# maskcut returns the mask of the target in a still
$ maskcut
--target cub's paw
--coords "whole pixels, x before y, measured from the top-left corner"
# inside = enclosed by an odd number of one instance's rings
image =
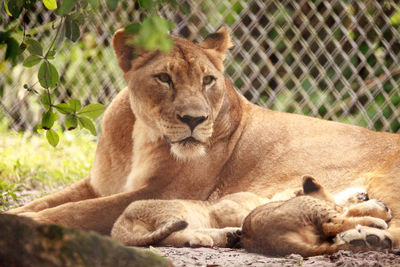
[[[335,244],[346,247],[351,250],[357,251],[364,250],[387,250],[392,248],[393,243],[392,238],[389,233],[383,230],[378,229],[364,226],[356,225],[358,226],[354,229],[343,232],[337,235],[334,239]]]
[[[391,210],[383,201],[375,199],[373,199],[367,202],[373,201],[373,202],[376,207],[376,213],[378,213],[371,216],[376,217],[383,219],[387,222],[389,222],[392,218],[392,212]]]
[[[214,244],[213,240],[209,235],[200,233],[192,233],[194,234],[190,236],[188,241],[186,242],[185,242],[184,246],[189,247],[212,247]]]
[[[359,203],[354,205],[350,207],[346,213],[346,216],[355,217],[365,216],[369,216],[379,218],[384,220],[388,223],[392,218],[392,212],[384,202],[376,199],[370,199],[370,200]]]
[[[383,220],[379,218],[371,217],[365,217],[364,222],[359,224],[366,226],[383,230],[387,229],[388,227],[387,223]]]
[[[226,246],[224,247],[231,248],[239,248],[240,246],[240,241],[241,233],[242,233],[240,229],[237,229],[239,230],[227,232],[226,235],[226,241],[227,239]]]

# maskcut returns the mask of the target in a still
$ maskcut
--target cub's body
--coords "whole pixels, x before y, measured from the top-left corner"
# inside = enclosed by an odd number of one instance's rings
[[[384,203],[376,200],[370,200],[354,204],[344,208],[335,203],[332,196],[328,193],[312,178],[306,176],[303,186],[304,194],[285,201],[274,201],[258,207],[245,218],[242,229],[241,245],[249,251],[271,255],[282,256],[293,253],[310,256],[326,253],[333,253],[341,249],[346,249],[355,251],[362,250],[370,245],[375,247],[390,248],[391,244],[389,238],[383,235],[376,234],[375,228],[386,229],[388,225],[384,222],[391,220],[391,213]],[[367,226],[362,229],[363,233],[371,236],[365,242],[361,236],[358,240],[355,236],[360,228],[355,229],[358,225]],[[345,242],[350,236],[355,239],[348,243]],[[349,202],[354,202],[354,198],[350,198]],[[365,246],[359,243],[364,242]]]
[[[236,232],[247,214],[256,207],[266,202],[266,199],[260,197],[252,193],[244,192],[229,195],[218,200],[214,201],[178,200],[148,200],[136,201],[129,205],[113,226],[111,236],[126,245],[137,246],[142,246],[158,244],[178,246],[213,246],[226,247],[233,246],[236,242]]]

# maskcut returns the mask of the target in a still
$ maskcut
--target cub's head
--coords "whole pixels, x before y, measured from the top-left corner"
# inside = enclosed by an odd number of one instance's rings
[[[315,179],[309,176],[304,176],[303,179],[303,193],[306,195],[312,196],[312,197],[335,203],[333,196],[325,190],[323,186],[318,183]]]
[[[343,207],[347,207],[357,203],[363,202],[369,200],[368,195],[365,188],[357,187],[352,187],[342,191],[334,195],[326,191],[323,186],[318,183],[315,179],[309,176],[303,176],[303,190],[300,194],[308,195],[317,198],[332,202],[339,206]]]
[[[222,28],[215,33],[210,35],[202,43],[196,44],[180,37],[172,36],[174,44],[169,53],[163,53],[159,51],[150,52],[137,49],[126,42],[133,37],[122,30],[118,30],[113,37],[113,45],[120,67],[123,71],[128,86],[131,106],[137,120],[141,120],[146,127],[152,140],[155,141],[161,138],[170,144],[172,154],[181,159],[191,159],[205,154],[207,146],[214,132],[215,123],[223,102],[225,91],[225,83],[223,73],[223,62],[226,50],[231,46],[231,40],[226,29]]]

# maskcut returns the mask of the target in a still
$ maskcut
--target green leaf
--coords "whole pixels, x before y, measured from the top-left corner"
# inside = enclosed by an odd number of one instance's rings
[[[57,9],[57,4],[56,0],[42,0],[43,2],[43,3],[48,10],[52,10]]]
[[[5,36],[5,42],[7,45],[6,53],[5,54],[5,58],[6,60],[10,59],[14,61],[20,53],[20,51],[18,43],[14,38],[7,36]],[[1,32],[0,34],[0,38],[4,36],[1,36]]]
[[[45,93],[40,96],[40,100],[44,107],[44,108],[48,110],[53,102],[54,100],[54,95],[46,93]]]
[[[24,0],[6,0],[5,2],[4,0],[5,6],[6,8],[6,5],[9,12],[8,13],[10,16],[10,14],[15,18],[19,17],[20,14],[23,8],[23,6]]]
[[[30,53],[34,55],[37,55],[42,56],[43,54],[43,50],[41,44],[37,41],[33,39],[29,38],[25,40],[26,45],[27,43],[27,48]]]
[[[55,56],[56,52],[55,50],[50,50],[52,51],[49,51],[47,55],[50,56]]]
[[[90,104],[82,108],[82,110],[77,114],[84,116],[89,117],[94,119],[98,117],[104,112],[105,108],[105,106],[101,104]]]
[[[75,12],[70,15],[71,19],[71,20],[76,21],[77,24],[80,25],[84,23],[85,21],[85,15],[83,13]]]
[[[80,110],[81,108],[81,104],[79,100],[75,99],[70,99],[69,102],[70,107],[75,111],[73,112],[76,112]]]
[[[127,33],[134,35],[138,33],[139,33],[141,25],[140,23],[133,23],[128,25],[124,28],[126,32]]]
[[[46,137],[50,145],[53,145],[51,146],[56,147],[59,141],[59,137],[57,133],[54,130],[50,129],[46,131]]]
[[[68,131],[72,130],[76,128],[78,123],[77,118],[75,115],[68,115],[65,120],[65,126]]]
[[[92,7],[93,9],[97,10],[97,9],[99,6],[100,1],[98,0],[87,0]]]
[[[148,11],[155,10],[157,9],[159,4],[162,1],[150,0],[137,0],[138,3],[141,8]]]
[[[69,39],[74,42],[80,37],[80,32],[78,23],[74,20],[71,19],[70,16],[68,16],[65,21],[65,37]]]
[[[70,114],[75,112],[73,108],[68,104],[64,103],[60,103],[60,104],[55,105],[55,107],[60,113],[65,114]]]
[[[400,7],[392,16],[390,19],[390,23],[394,26],[399,26],[400,24]]]
[[[27,67],[31,67],[39,63],[43,59],[39,56],[35,55],[31,55],[29,56],[24,60],[23,65],[23,66]]]
[[[97,134],[95,127],[92,121],[89,119],[85,117],[76,117],[78,118],[78,122],[81,127],[84,128],[88,129],[95,137]]]
[[[53,112],[50,110],[49,110],[43,114],[42,119],[41,127],[46,130],[51,129],[54,124],[54,123],[57,118],[57,113]]]
[[[109,9],[109,10],[114,11],[118,5],[119,1],[120,0],[106,0],[106,3]]]
[[[45,88],[53,88],[55,87],[57,83],[59,78],[58,73],[54,65],[46,61],[41,64],[38,74],[39,83]]]
[[[63,0],[59,8],[57,9],[56,14],[60,16],[66,15],[67,14],[72,10],[75,5],[77,1],[78,0]]]
[[[4,3],[4,7],[6,12],[9,16],[12,16],[11,12],[9,10],[8,5],[6,0],[4,0],[3,3]]]
[[[140,26],[139,33],[135,35],[133,41],[134,45],[135,45],[150,51],[160,50],[164,52],[168,52],[171,47],[173,43],[169,35],[169,31],[174,27],[174,24],[165,19],[158,16],[151,16],[145,18],[143,22]]]

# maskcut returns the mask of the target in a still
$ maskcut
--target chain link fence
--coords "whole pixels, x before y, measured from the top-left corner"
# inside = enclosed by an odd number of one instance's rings
[[[199,41],[222,25],[227,26],[232,35],[235,46],[230,52],[225,64],[227,74],[240,92],[252,102],[276,110],[298,113],[354,124],[377,130],[400,132],[400,5],[397,1],[381,0],[271,0],[267,1],[223,0],[219,1],[205,0],[178,0],[189,9],[187,15],[165,7],[159,12],[177,25],[173,33],[190,39]],[[79,98],[84,103],[100,102],[106,104],[125,86],[121,72],[118,68],[111,46],[112,33],[117,29],[138,19],[140,14],[134,11],[134,1],[126,0],[112,13],[103,8],[84,25],[80,40],[74,44],[66,41],[59,50],[54,63],[60,72],[60,82],[56,90],[60,102],[69,97]],[[23,88],[23,84],[36,84],[37,68],[28,69],[18,65],[14,68],[4,63],[0,68],[0,88],[4,91],[0,104],[3,116],[11,118],[13,128],[17,130],[30,130],[39,123],[40,107],[37,97],[32,95]],[[52,16],[39,5],[36,14],[26,14],[22,16],[27,33],[39,22],[44,22],[35,38],[49,42],[47,27],[51,27]],[[0,59],[4,56],[4,51],[0,51]]]

